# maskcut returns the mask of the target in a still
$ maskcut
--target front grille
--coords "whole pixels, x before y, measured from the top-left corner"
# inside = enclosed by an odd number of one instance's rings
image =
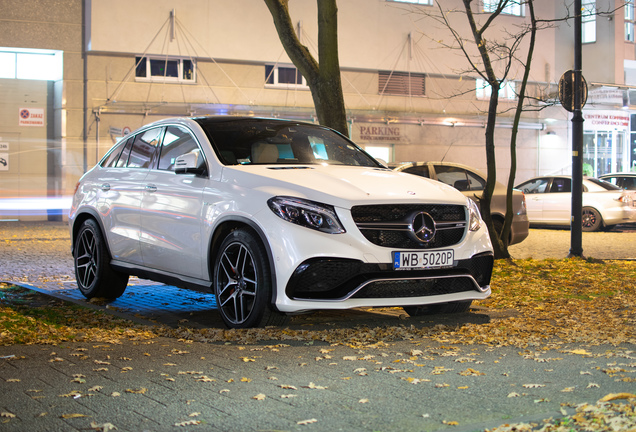
[[[467,227],[465,206],[459,205],[421,204],[403,204],[401,205],[376,205],[354,206],[351,211],[354,221],[365,238],[376,245],[390,248],[413,249],[427,249],[447,247],[459,243],[463,238]],[[430,242],[422,242],[414,235],[412,227],[413,217],[420,212],[428,213],[436,223],[436,234]]]
[[[371,282],[352,296],[352,298],[395,298],[418,297],[441,295],[475,290],[475,285],[471,278],[467,277],[450,277],[448,278],[413,280],[384,280]]]

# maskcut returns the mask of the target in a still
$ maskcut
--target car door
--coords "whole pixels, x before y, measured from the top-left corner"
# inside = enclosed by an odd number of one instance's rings
[[[548,190],[542,195],[543,203],[543,220],[548,223],[568,224],[571,218],[571,179],[567,178],[557,177],[553,178]]]
[[[532,223],[535,222],[544,222],[544,217],[543,210],[545,193],[547,188],[550,183],[550,178],[545,177],[543,178],[538,178],[530,180],[519,185],[515,188],[522,190],[526,195],[526,203],[528,220]]]
[[[100,175],[99,196],[96,205],[103,216],[102,221],[113,259],[119,260],[134,264],[143,264],[139,241],[141,220],[139,211],[141,203],[145,179],[152,159],[156,149],[156,142],[151,142],[156,133],[151,130],[136,135],[128,139],[119,157],[107,166]]]
[[[207,243],[202,237],[202,225],[203,191],[207,183],[207,176],[199,176],[192,174],[175,174],[175,163],[177,156],[193,152],[205,164],[200,146],[194,136],[187,128],[180,126],[168,126],[163,139],[158,164],[149,173],[145,180],[142,206],[142,230],[140,240],[145,266],[165,272],[196,278],[203,278]]]

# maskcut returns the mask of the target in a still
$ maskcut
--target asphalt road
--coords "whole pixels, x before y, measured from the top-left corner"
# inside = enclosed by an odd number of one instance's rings
[[[293,319],[289,340],[244,344],[229,335],[226,343],[204,343],[164,337],[148,340],[90,343],[64,343],[56,346],[18,345],[0,347],[0,429],[8,431],[59,431],[108,430],[111,423],[120,431],[218,430],[223,431],[380,431],[472,431],[512,423],[536,421],[573,412],[573,406],[580,403],[594,403],[609,393],[634,392],[636,345],[611,346],[600,341],[592,346],[567,344],[552,348],[533,345],[523,348],[452,344],[425,338],[356,345],[354,340],[343,338],[343,344],[294,339],[294,330],[327,328],[347,332],[360,326],[389,328],[397,331],[442,325],[451,330],[466,323],[495,322],[505,317],[480,308],[465,314],[424,320],[408,318],[395,309],[306,315]],[[9,226],[0,224],[0,279],[32,285],[40,291],[88,305],[75,294],[67,230],[64,224],[25,224]],[[184,318],[194,327],[222,328],[218,315],[207,307],[194,313],[188,310],[202,301],[199,293],[185,301],[180,291],[156,289],[141,282],[131,288],[131,304],[143,297],[147,304],[141,319],[138,310],[90,305],[144,323],[149,312],[157,312],[150,318],[175,329]],[[510,249],[516,258],[564,257],[568,252],[569,231],[532,230],[528,241]],[[584,236],[584,253],[599,259],[614,250],[612,258],[632,259],[636,232],[609,232]],[[619,253],[616,245],[632,245]]]

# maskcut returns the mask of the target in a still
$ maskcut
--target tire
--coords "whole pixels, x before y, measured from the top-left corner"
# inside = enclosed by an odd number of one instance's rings
[[[110,255],[106,246],[104,238],[98,224],[92,219],[88,219],[81,225],[74,242],[74,263],[77,286],[85,297],[89,299],[96,297],[101,297],[109,299],[116,299],[123,294],[127,286],[129,275],[113,270],[110,265]]]
[[[590,207],[586,207],[582,209],[582,231],[587,232],[593,232],[599,230],[602,226],[602,218],[600,214],[596,209]]]
[[[226,236],[221,245],[214,264],[214,289],[218,309],[225,324],[230,328],[245,328],[284,324],[287,317],[273,310],[270,305],[272,297],[272,281],[269,263],[266,251],[261,242],[247,229],[237,229]]]
[[[403,309],[409,316],[413,317],[431,315],[440,314],[463,313],[468,311],[472,303],[472,300],[467,300],[465,301],[460,301],[420,306],[404,306]]]

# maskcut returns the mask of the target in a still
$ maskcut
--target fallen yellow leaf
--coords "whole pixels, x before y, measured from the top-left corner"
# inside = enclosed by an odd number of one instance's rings
[[[317,419],[307,419],[309,420],[298,421],[297,424],[300,425],[305,425],[315,423],[317,422]]]
[[[636,394],[626,393],[610,393],[599,400],[599,402],[606,402],[619,399],[625,399],[636,398]]]
[[[74,413],[70,414],[64,414],[60,417],[66,419],[85,417],[89,417],[89,416],[82,414],[77,413]]]

